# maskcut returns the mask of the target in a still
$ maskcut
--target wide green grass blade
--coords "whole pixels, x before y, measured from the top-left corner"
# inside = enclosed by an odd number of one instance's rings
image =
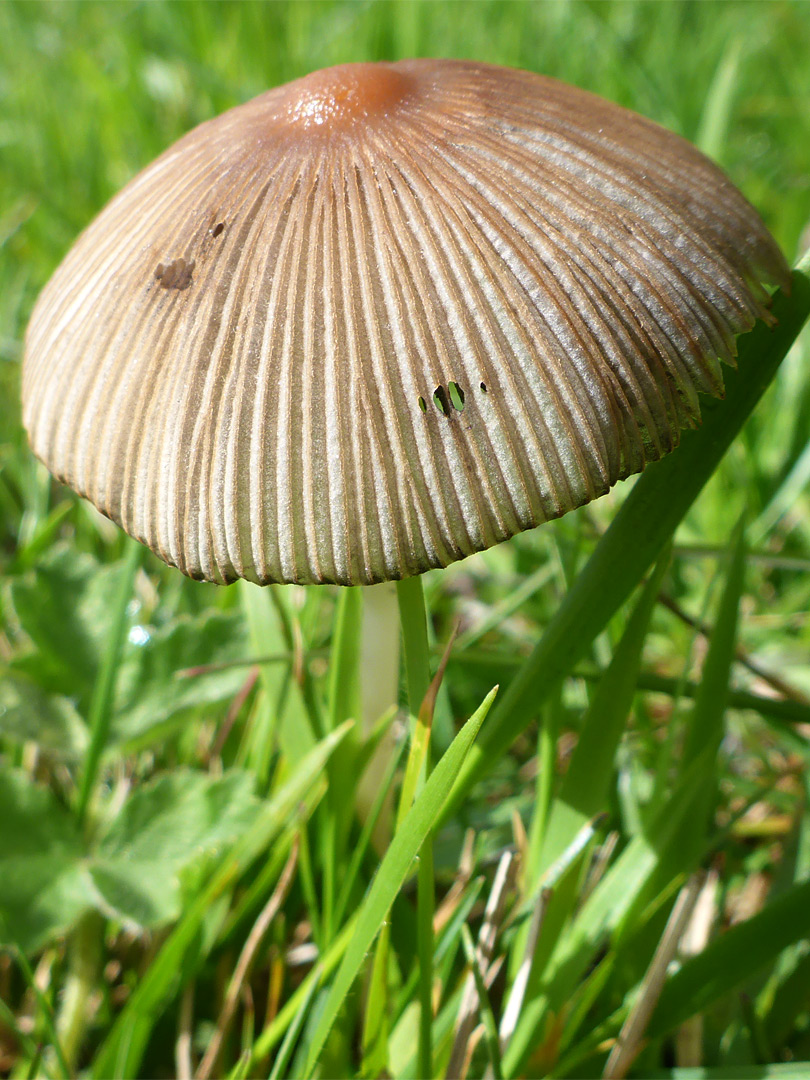
[[[414,859],[436,822],[452,786],[495,697],[497,686],[489,693],[480,707],[460,731],[428,779],[405,820],[393,839],[359,913],[357,929],[348,947],[331,989],[324,1011],[310,1045],[305,1073],[311,1075],[330,1030],[396,896],[409,873]]]
[[[617,647],[613,659],[601,679],[584,720],[577,744],[559,794],[553,805],[541,858],[541,869],[550,866],[562,853],[588,821],[606,806],[617,747],[625,727],[637,685],[645,636],[669,558],[669,551],[660,560],[643,591]]]
[[[257,820],[221,860],[210,880],[170,935],[127,1003],[94,1061],[92,1075],[97,1078],[109,1077],[126,1078],[136,1076],[151,1030],[174,990],[183,961],[212,905],[234,885],[247,867],[265,850],[288,824],[290,816],[297,813],[299,805],[313,789],[331,754],[350,728],[348,724],[338,729],[317,745],[301,762],[284,786],[267,802]]]
[[[446,816],[456,808],[473,785],[491,769],[532,719],[548,693],[569,673],[617,610],[629,597],[689,509],[765,391],[810,314],[810,254],[792,274],[790,296],[780,290],[773,298],[772,311],[779,324],[772,328],[761,322],[740,341],[737,370],[726,375],[726,395],[724,401],[702,400],[703,425],[697,430],[684,432],[678,451],[647,467],[573,585],[535,649],[497,705],[481,741],[472,750],[445,811]]]
[[[685,778],[698,769],[702,778],[690,803],[689,811],[660,854],[659,863],[647,887],[641,892],[628,912],[623,929],[630,930],[647,904],[681,874],[690,872],[705,851],[713,806],[717,796],[717,757],[722,741],[731,672],[735,657],[739,605],[744,585],[746,561],[745,556],[744,525],[741,519],[732,537],[729,562],[719,606],[694,706],[688,722],[681,764],[681,776]]]
[[[529,872],[529,880],[532,884],[550,869],[592,819],[606,807],[616,752],[637,686],[643,646],[649,622],[669,559],[668,550],[656,566],[630,618],[610,664],[603,674],[584,719],[577,744],[559,794],[553,802],[539,855]],[[577,901],[575,876],[566,872],[562,887],[555,890],[544,919],[543,937],[537,970],[549,955],[562,928]],[[513,968],[522,959],[528,927],[524,927],[517,936],[512,959]]]

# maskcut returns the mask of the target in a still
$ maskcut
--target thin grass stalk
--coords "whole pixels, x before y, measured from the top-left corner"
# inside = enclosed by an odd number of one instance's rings
[[[420,973],[419,986],[420,1013],[418,1051],[418,1075],[427,1078],[433,1076],[432,1045],[433,922],[435,905],[432,840],[429,835],[420,850],[417,875],[417,950]],[[421,576],[398,581],[397,590],[403,639],[409,706],[412,717],[417,717],[430,683],[429,647],[427,633],[427,617]],[[426,778],[430,771],[430,749],[427,745],[422,776]]]
[[[212,1075],[236,1011],[239,998],[248,982],[250,971],[269,927],[282,905],[291,886],[298,859],[299,844],[295,843],[277,885],[255,923],[244,945],[235,969],[228,986],[217,1026],[196,1073],[197,1080],[205,1080]],[[301,834],[306,830],[302,827]]]
[[[17,961],[21,969],[27,985],[33,994],[40,1009],[45,1030],[50,1041],[50,1048],[64,1080],[69,1080],[73,1074],[69,1066],[57,1029],[51,1005],[38,985],[33,971],[23,950],[18,948],[15,951]],[[5,930],[1,916],[0,918],[0,929]]]
[[[502,1076],[500,1050],[497,1027],[484,978],[484,974],[481,969],[469,927],[466,922],[461,925],[461,934],[465,955],[473,977],[478,998],[478,1006],[484,1029],[485,1039],[489,1056],[491,1074],[494,1080],[501,1080]]]

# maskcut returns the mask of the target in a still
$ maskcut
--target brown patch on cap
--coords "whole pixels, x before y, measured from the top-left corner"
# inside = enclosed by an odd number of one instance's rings
[[[183,290],[188,288],[192,282],[192,275],[195,265],[195,259],[178,258],[165,265],[161,263],[156,267],[154,276],[159,281],[161,288]]]

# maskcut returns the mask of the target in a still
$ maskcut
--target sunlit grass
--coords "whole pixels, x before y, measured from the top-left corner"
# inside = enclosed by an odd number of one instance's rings
[[[701,1076],[778,1075],[779,1062],[810,1062],[810,828],[807,737],[810,730],[810,387],[806,334],[777,371],[780,350],[807,311],[809,284],[798,277],[774,333],[761,327],[740,344],[741,373],[676,455],[584,510],[425,578],[429,664],[434,673],[457,621],[461,626],[431,715],[415,720],[427,680],[418,595],[409,591],[398,708],[363,719],[364,692],[377,675],[364,658],[362,590],[201,586],[159,564],[48,477],[27,451],[19,424],[18,369],[24,325],[36,294],[75,235],[125,181],[188,127],[273,85],[335,62],[416,55],[464,56],[546,72],[632,107],[698,142],[731,173],[795,263],[810,216],[810,9],[802,3],[66,3],[0,4],[0,714],[0,918],[0,1068],[21,1075],[395,1076],[494,1075],[669,1075],[676,1066],[706,1067]],[[376,751],[377,788],[356,814],[356,783]],[[718,465],[717,438],[730,440],[772,378],[763,400]]]

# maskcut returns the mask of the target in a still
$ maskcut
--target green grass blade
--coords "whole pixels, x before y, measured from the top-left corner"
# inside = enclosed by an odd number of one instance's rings
[[[387,765],[373,803],[357,841],[353,846],[348,865],[342,875],[342,885],[335,905],[334,922],[337,927],[342,924],[345,912],[378,819],[391,785],[405,745],[403,740],[395,749]]]
[[[357,918],[356,913],[348,920],[316,967],[310,971],[268,1027],[260,1033],[252,1049],[250,1063],[252,1064],[265,1058],[278,1043],[284,1040],[286,1033],[305,1003],[314,1001],[321,983],[330,975],[342,958],[356,928]],[[234,1080],[231,1073],[228,1080]]]
[[[610,933],[615,930],[643,892],[684,820],[703,781],[704,757],[700,757],[673,789],[670,799],[658,814],[646,833],[633,838],[590,895],[573,923],[560,938],[542,974],[540,986],[534,985],[504,1057],[504,1074],[512,1075],[521,1070],[547,1014],[559,1011],[571,997],[585,972],[594,952]]]
[[[388,1049],[389,1029],[388,974],[390,936],[389,925],[384,923],[376,943],[371,975],[368,989],[362,1036],[362,1059],[360,1075],[371,1080],[389,1073]]]
[[[345,724],[317,745],[301,762],[285,785],[267,802],[257,820],[221,860],[210,881],[194,902],[189,905],[183,918],[172,932],[129,1000],[95,1059],[92,1075],[98,1078],[113,1076],[124,1078],[136,1075],[152,1027],[174,991],[176,979],[188,950],[196,937],[211,906],[235,884],[243,872],[288,824],[291,815],[297,814],[300,803],[313,789],[331,754],[350,728]]]
[[[405,665],[409,707],[413,716],[417,716],[430,682],[430,663],[422,577],[413,577],[397,581],[397,593],[405,652]]]
[[[394,837],[358,915],[358,926],[346,952],[333,984],[323,1014],[311,1042],[305,1073],[311,1074],[342,1004],[351,987],[398,892],[409,873],[414,859],[436,822],[452,786],[495,697],[497,688],[493,688],[477,711],[463,727],[430,776],[403,824]]]
[[[287,1028],[281,1046],[268,1076],[268,1080],[281,1080],[290,1061],[295,1045],[320,985],[323,969],[320,964],[313,969],[310,982],[292,1021]],[[236,1080],[232,1073],[231,1080]]]
[[[616,750],[627,720],[637,686],[643,646],[649,622],[669,559],[668,550],[659,561],[640,597],[608,668],[603,675],[584,720],[578,742],[559,794],[553,805],[541,858],[541,867],[548,867],[557,859],[591,818],[606,807]]]
[[[773,298],[772,311],[779,324],[772,328],[761,322],[740,341],[737,371],[727,373],[725,400],[702,400],[703,425],[697,430],[684,432],[679,450],[646,468],[547,627],[544,635],[496,707],[483,737],[470,754],[444,814],[450,814],[478,779],[488,772],[533,718],[548,693],[583,657],[589,645],[634,590],[697,497],[761,397],[810,314],[810,255],[793,272],[790,297],[780,290]]]
[[[717,161],[721,161],[726,144],[726,140],[735,94],[739,86],[739,72],[743,40],[735,36],[728,44],[715,73],[707,93],[695,143],[705,154]]]
[[[751,1065],[727,1065],[716,1067],[685,1067],[668,1070],[657,1070],[649,1073],[650,1080],[808,1080],[810,1076],[810,1061],[798,1061],[786,1063]]]
[[[285,758],[293,765],[297,765],[312,748],[315,742],[309,716],[306,723],[301,723],[298,717],[289,717],[289,696],[300,698],[300,688],[291,677],[290,666],[281,664],[261,662],[260,667],[260,684],[264,695],[258,712],[259,722],[250,734],[249,764],[253,766],[262,781],[269,776],[270,759],[277,739]],[[272,657],[290,650],[284,626],[284,604],[274,602],[273,591],[284,587],[280,586],[261,588],[245,581],[239,581],[235,587],[239,592],[249,628],[251,647],[257,657]],[[295,711],[302,715],[306,712],[301,707]]]
[[[712,809],[717,796],[717,757],[722,741],[730,675],[734,663],[739,604],[744,584],[745,568],[744,522],[740,521],[732,539],[729,565],[695,703],[688,724],[680,773],[684,778],[697,768],[703,776],[690,803],[689,812],[660,855],[659,864],[647,887],[637,898],[624,924],[629,928],[642,908],[680,874],[690,872],[705,851]]]
[[[397,581],[397,593],[404,650],[409,706],[412,717],[417,717],[416,723],[411,725],[412,741],[400,802],[397,827],[402,828],[404,812],[409,812],[414,794],[421,789],[430,771],[430,742],[435,694],[426,702],[431,687],[427,618],[422,578],[416,577]],[[417,951],[419,959],[419,996],[420,1000],[419,1061],[420,1072],[425,1076],[432,1075],[433,918],[435,903],[432,844],[429,832],[425,836],[417,869]],[[440,684],[446,658],[437,676]]]
[[[331,760],[328,768],[329,782],[328,798],[319,811],[318,836],[323,874],[323,920],[326,941],[330,940],[333,934],[336,885],[336,867],[344,852],[354,810],[356,797],[355,787],[358,773],[358,745],[362,737],[361,675],[361,648],[364,613],[362,590],[358,588],[340,589],[336,605],[335,624],[329,669],[327,729],[332,730],[350,718],[357,722],[352,737],[344,741]]]
[[[341,589],[337,600],[329,670],[328,709],[330,731],[348,719],[358,720],[360,713],[360,696],[359,673],[363,611],[362,590],[358,587]]]

